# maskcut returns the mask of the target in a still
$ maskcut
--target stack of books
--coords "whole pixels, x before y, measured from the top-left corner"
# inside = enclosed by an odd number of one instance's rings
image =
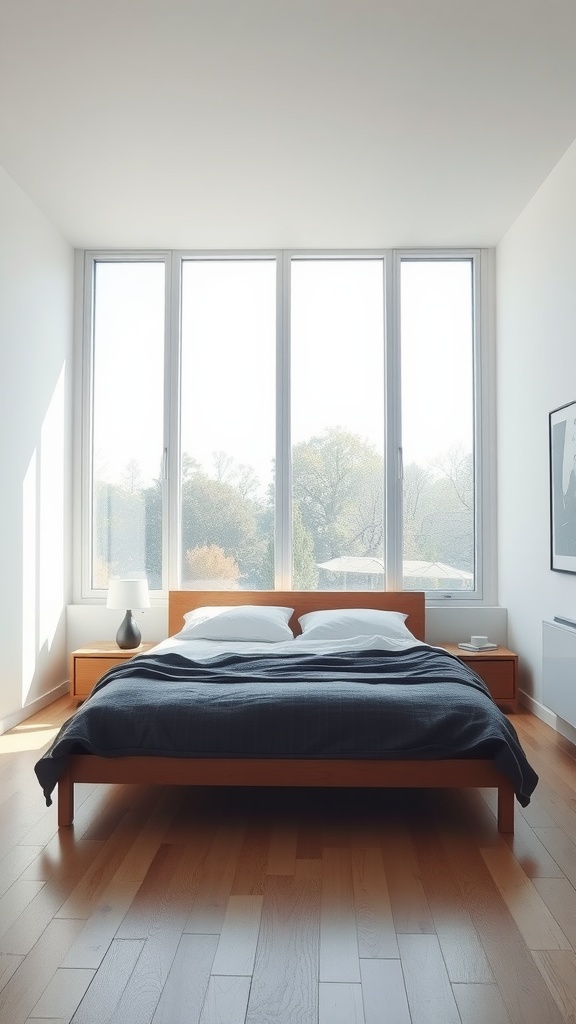
[[[481,651],[494,650],[498,648],[498,644],[489,642],[481,645],[475,645],[468,642],[457,643],[460,649],[471,651]]]

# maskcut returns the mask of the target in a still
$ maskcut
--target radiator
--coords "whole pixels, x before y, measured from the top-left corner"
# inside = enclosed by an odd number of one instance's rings
[[[576,628],[554,621],[544,621],[542,626],[543,630],[542,642],[543,660],[542,672],[543,690],[543,703],[576,729]]]

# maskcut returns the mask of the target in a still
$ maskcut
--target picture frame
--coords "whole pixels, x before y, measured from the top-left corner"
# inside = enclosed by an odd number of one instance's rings
[[[576,574],[576,400],[553,410],[549,415],[550,491],[550,568],[554,571]]]

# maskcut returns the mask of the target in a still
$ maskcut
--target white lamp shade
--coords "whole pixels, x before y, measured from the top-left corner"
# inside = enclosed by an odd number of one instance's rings
[[[107,607],[115,609],[140,609],[150,607],[148,584],[146,579],[135,579],[129,580],[111,579],[108,586]]]

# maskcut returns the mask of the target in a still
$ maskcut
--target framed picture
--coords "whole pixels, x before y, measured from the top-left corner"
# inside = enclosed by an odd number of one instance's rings
[[[576,573],[576,400],[549,413],[550,479],[551,551],[551,570],[563,572]]]

